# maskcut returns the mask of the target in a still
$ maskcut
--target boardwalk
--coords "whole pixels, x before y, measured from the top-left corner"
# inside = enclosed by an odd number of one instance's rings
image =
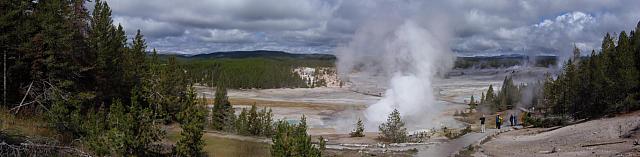
[[[418,152],[415,156],[420,157],[439,157],[452,156],[459,151],[472,144],[479,144],[483,140],[488,137],[498,132],[498,129],[487,129],[485,133],[475,133],[477,132],[467,134],[461,137],[445,143],[442,143],[420,148]],[[511,128],[505,127],[500,131],[505,131]]]

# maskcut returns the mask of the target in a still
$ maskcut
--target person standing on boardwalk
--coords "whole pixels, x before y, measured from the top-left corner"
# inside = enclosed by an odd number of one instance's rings
[[[481,132],[484,133],[485,131],[485,116],[484,113],[480,119],[481,128]]]
[[[498,129],[502,128],[500,127],[501,119],[500,114],[497,114],[495,120],[496,124],[496,128]]]
[[[498,114],[500,127],[499,128],[501,128],[501,127],[504,123],[504,121],[503,117],[502,117],[499,115]]]
[[[510,119],[510,125],[513,126],[514,126],[514,124],[515,118],[513,114],[510,114],[509,121]]]
[[[516,113],[514,117],[514,126],[518,126],[518,121],[519,117],[518,119],[518,113]]]

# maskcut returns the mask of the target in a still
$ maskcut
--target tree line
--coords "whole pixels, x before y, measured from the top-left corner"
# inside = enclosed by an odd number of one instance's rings
[[[548,113],[564,117],[577,119],[601,117],[609,114],[632,111],[640,109],[639,101],[640,97],[640,35],[637,34],[640,29],[640,21],[635,29],[628,34],[624,31],[620,32],[617,38],[607,33],[603,39],[600,51],[592,50],[590,56],[585,58],[574,57],[566,62],[563,67],[563,72],[554,78],[550,76],[545,80],[543,90],[544,108]],[[574,48],[574,56],[580,56],[580,49]]]
[[[546,116],[557,117],[564,120],[573,119],[583,119],[596,118],[617,113],[634,111],[640,109],[640,35],[636,32],[640,31],[640,22],[628,35],[626,31],[621,31],[617,37],[608,33],[603,38],[600,50],[594,50],[586,57],[582,56],[580,48],[574,47],[573,56],[564,63],[562,72],[556,75],[547,74],[545,79],[539,82],[516,86],[510,77],[505,77],[502,88],[496,93],[491,85],[486,93],[482,94],[480,105],[490,108],[492,112],[502,111],[513,108],[514,104],[520,103],[535,107],[537,111],[541,111]],[[526,100],[522,99],[525,91],[531,92]]]
[[[183,59],[182,66],[189,70],[187,72],[187,77],[195,83],[212,87],[216,87],[218,82],[224,83],[225,87],[237,89],[245,89],[256,88],[260,89],[279,88],[306,88],[313,87],[308,83],[309,81],[301,77],[299,73],[292,71],[297,67],[333,67],[333,61],[331,60],[287,58],[267,58],[254,57],[250,58],[223,58],[213,59],[209,58],[199,59]],[[321,82],[313,84],[320,87]]]
[[[286,120],[273,121],[273,117],[272,110],[265,107],[259,111],[254,103],[248,111],[244,107],[238,116],[234,115],[235,111],[228,100],[226,88],[223,83],[219,83],[215,93],[214,102],[214,106],[211,110],[211,114],[210,129],[247,136],[254,136],[271,137],[273,144],[271,147],[271,155],[280,157],[295,156],[321,156],[324,140],[320,140],[321,144],[315,145],[311,143],[311,137],[306,133],[307,127],[305,115],[303,115],[298,123],[292,123]]]
[[[490,85],[487,91],[482,93],[479,102],[476,102],[472,97],[469,104],[471,108],[478,108],[477,106],[479,105],[481,110],[484,110],[490,112],[495,112],[513,109],[517,106],[518,103],[530,103],[528,102],[521,102],[522,92],[529,88],[535,87],[535,84],[523,84],[517,85],[513,82],[513,78],[509,76],[505,76],[503,81],[502,86],[498,92],[494,91],[493,85]]]

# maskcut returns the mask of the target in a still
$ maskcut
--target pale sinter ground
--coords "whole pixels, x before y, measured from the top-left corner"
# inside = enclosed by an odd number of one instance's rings
[[[237,112],[242,108],[247,108],[254,103],[258,106],[264,106],[272,108],[276,119],[298,119],[302,114],[306,115],[310,128],[308,132],[315,137],[322,136],[329,139],[329,143],[336,147],[363,144],[377,144],[377,128],[367,128],[366,138],[354,138],[348,137],[347,133],[354,129],[355,117],[362,117],[362,111],[369,105],[380,99],[376,93],[384,90],[383,83],[375,84],[380,78],[363,77],[355,74],[347,86],[341,88],[337,87],[325,88],[275,89],[258,90],[260,89],[229,90],[229,97]],[[624,132],[639,124],[640,114],[636,113],[608,119],[595,120],[542,133],[538,133],[541,129],[526,129],[510,131],[498,135],[481,146],[481,150],[476,152],[473,156],[576,156],[613,155],[623,152],[633,151],[632,141],[639,138],[637,134],[629,138],[619,138],[620,126]],[[448,77],[434,80],[434,89],[437,93],[438,103],[443,103],[448,107],[440,113],[445,120],[440,120],[448,127],[462,127],[464,123],[453,119],[453,112],[466,108],[466,102],[472,94],[479,99],[480,93],[487,90],[489,84],[493,84],[494,90],[498,90],[505,75],[513,75],[517,84],[535,78],[543,78],[546,71],[543,67],[524,70],[515,69],[485,70],[461,70],[452,72]],[[421,152],[431,150],[423,148],[438,148],[438,146],[449,146],[449,140],[441,140],[435,139],[424,145],[406,145],[398,149],[418,148]],[[469,141],[464,141],[458,145],[467,145],[476,143],[490,134],[471,134]],[[211,88],[198,87],[199,94],[212,98],[215,91]],[[590,147],[581,147],[584,145],[605,142],[616,142],[624,140],[624,143]],[[447,154],[458,150],[448,150],[437,154]],[[492,122],[490,116],[488,123]],[[555,146],[555,152],[551,153]]]
[[[621,115],[611,118],[604,118],[568,126],[545,132],[549,128],[536,128],[515,130],[501,134],[495,138],[481,145],[482,151],[477,152],[475,156],[502,156],[507,157],[516,155],[521,157],[530,156],[536,156],[540,157],[547,156],[640,156],[640,146],[634,145],[632,141],[640,140],[640,134],[637,129],[640,124],[640,110],[633,113]],[[616,143],[596,146],[587,146],[595,144],[603,144],[605,143]]]

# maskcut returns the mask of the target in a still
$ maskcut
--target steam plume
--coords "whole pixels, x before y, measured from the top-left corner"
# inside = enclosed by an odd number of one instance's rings
[[[389,87],[380,101],[369,106],[365,111],[364,115],[366,119],[368,128],[373,129],[379,124],[385,121],[389,113],[395,108],[399,110],[410,129],[419,126],[423,128],[435,127],[434,119],[443,107],[442,103],[437,103],[432,86],[432,79],[443,74],[452,67],[455,57],[448,44],[451,37],[450,30],[448,30],[446,16],[438,14],[436,7],[427,7],[423,4],[403,1],[407,3],[395,5],[406,5],[416,9],[408,11],[393,10],[393,8],[404,8],[401,7],[377,8],[381,10],[387,10],[384,15],[376,15],[375,19],[364,23],[356,32],[351,42],[336,49],[336,53],[338,57],[338,69],[341,74],[351,73],[355,68],[373,75],[382,75],[388,78]]]

